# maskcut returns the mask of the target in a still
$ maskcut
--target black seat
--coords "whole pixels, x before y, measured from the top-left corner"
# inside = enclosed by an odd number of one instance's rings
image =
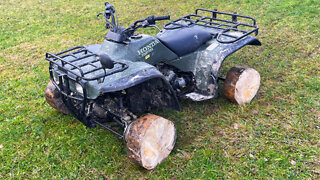
[[[199,48],[200,46],[212,38],[211,34],[208,32],[199,28],[193,28],[195,27],[191,28],[183,28],[179,30],[175,31],[173,31],[169,30],[160,35],[157,35],[157,38],[167,47],[175,53],[180,57],[187,54],[192,52]]]

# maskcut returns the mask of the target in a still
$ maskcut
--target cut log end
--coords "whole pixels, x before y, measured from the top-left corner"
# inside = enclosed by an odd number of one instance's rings
[[[69,114],[70,113],[68,108],[67,107],[64,103],[61,97],[61,95],[57,88],[56,88],[52,82],[53,81],[50,81],[47,86],[47,87],[44,92],[47,103],[57,110],[65,114]]]
[[[254,98],[260,86],[260,77],[259,73],[255,70],[251,68],[244,67],[238,66],[236,66],[231,68],[227,74],[227,75],[224,86],[223,91],[224,96],[228,98],[228,99],[241,105],[248,103]]]
[[[131,123],[127,129],[125,133],[125,139],[127,143],[127,147],[129,159],[130,159],[137,163],[146,169],[150,170],[153,169],[165,159],[166,159],[174,147],[175,143],[176,135],[176,130],[174,126],[173,122],[161,117],[151,114],[149,114],[138,119]]]

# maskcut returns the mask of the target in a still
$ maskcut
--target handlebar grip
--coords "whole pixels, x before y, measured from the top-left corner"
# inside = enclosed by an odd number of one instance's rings
[[[170,20],[170,15],[166,15],[168,16],[164,16],[154,17],[155,22],[156,21],[165,20]]]

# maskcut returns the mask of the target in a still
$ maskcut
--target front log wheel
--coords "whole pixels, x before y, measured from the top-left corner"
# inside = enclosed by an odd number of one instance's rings
[[[174,126],[174,123],[162,117],[151,114],[141,117],[130,124],[127,129],[125,133],[125,138],[127,145],[127,149],[129,158],[143,167],[149,170],[153,169],[165,159],[166,159],[174,147],[176,138],[176,130]]]
[[[226,80],[225,81],[223,91],[224,96],[228,98],[228,99],[241,105],[248,103],[253,99],[257,92],[260,86],[260,77],[259,73],[255,70],[254,69],[240,66],[236,66],[231,68],[227,74]]]
[[[50,81],[47,86],[47,87],[44,92],[47,103],[57,110],[65,114],[69,114],[70,112],[66,105],[64,103],[61,96],[62,96],[58,90],[51,81]]]

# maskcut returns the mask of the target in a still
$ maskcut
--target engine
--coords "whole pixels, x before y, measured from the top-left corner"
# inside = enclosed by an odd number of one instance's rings
[[[170,83],[173,88],[178,96],[181,96],[187,93],[194,91],[194,81],[193,74],[190,72],[183,72],[172,66],[170,66],[165,64],[161,64],[157,66],[157,67],[161,73],[165,76],[166,80]]]

